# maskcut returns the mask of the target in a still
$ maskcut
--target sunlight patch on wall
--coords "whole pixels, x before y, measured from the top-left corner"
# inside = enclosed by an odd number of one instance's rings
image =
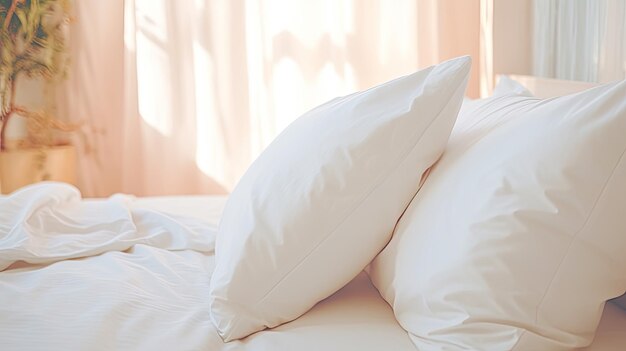
[[[137,59],[141,64],[137,65],[138,102],[139,112],[143,120],[162,134],[168,136],[171,134],[172,122],[170,117],[172,112],[171,105],[171,93],[170,88],[171,84],[168,79],[170,73],[168,56],[148,37],[139,32],[137,35]]]
[[[306,87],[305,80],[298,64],[292,58],[283,58],[277,63],[275,67],[272,81],[274,90],[281,93],[273,95],[274,101],[275,124],[270,133],[276,135],[282,130],[298,116],[304,112],[302,106],[306,98],[303,93]]]
[[[479,79],[480,89],[480,96],[485,97],[490,96],[492,92],[494,83],[493,62],[493,17],[494,5],[493,0],[481,0],[480,13],[480,56],[482,59],[480,62],[480,75]]]
[[[135,0],[135,13],[137,29],[139,31],[149,34],[155,42],[164,43],[168,42],[168,20],[167,22],[168,11],[167,6],[169,1],[165,0]]]
[[[126,51],[134,54],[136,50],[135,38],[136,30],[135,9],[135,5],[134,1],[125,1],[124,6],[124,45]]]
[[[168,39],[167,35],[166,0],[136,0],[136,44],[137,66],[138,104],[139,113],[144,121],[163,135],[170,136],[172,129],[172,115],[173,111],[171,103],[172,95],[172,87],[170,65],[170,60],[165,48]]]
[[[224,180],[220,177],[225,174],[225,166],[228,162],[224,158],[225,153],[223,149],[225,135],[216,121],[218,114],[215,103],[216,92],[214,90],[213,85],[215,77],[212,69],[214,66],[213,61],[206,48],[196,41],[194,41],[193,46],[195,110],[196,120],[196,145],[195,162],[199,169],[206,175],[223,184]]]
[[[417,41],[416,30],[417,32],[417,25],[411,16],[400,16],[397,14],[414,13],[418,11],[415,1],[409,0],[395,0],[392,7],[388,2],[382,2],[378,3],[378,27],[377,34],[379,37],[378,41],[381,45],[377,48],[380,65],[389,65],[398,57],[402,57],[410,61],[417,61],[414,48]]]
[[[313,97],[315,95],[317,101],[311,102],[316,105],[323,103],[336,97],[346,95],[357,90],[353,67],[347,62],[341,66],[341,73],[336,70],[336,65],[329,63],[325,64],[318,74],[315,84]]]
[[[265,2],[266,6],[264,12],[267,29],[266,36],[271,37],[287,32],[300,42],[309,48],[315,48],[319,39],[324,35],[330,35],[334,44],[341,45],[345,42],[345,34],[353,31],[352,12],[352,2],[345,0],[341,1],[331,0],[309,1],[275,0]],[[339,6],[337,2],[341,2],[344,6]]]
[[[354,68],[348,61],[348,42],[356,30],[355,25],[355,0],[328,0],[297,2],[289,0],[270,0],[266,1],[248,0],[246,4],[247,65],[249,81],[251,153],[254,157],[289,124],[296,118],[311,108],[339,95],[344,95],[357,89]]]

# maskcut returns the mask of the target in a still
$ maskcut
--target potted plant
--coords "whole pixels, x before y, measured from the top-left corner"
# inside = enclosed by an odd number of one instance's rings
[[[23,79],[37,79],[50,86],[65,75],[68,62],[65,43],[66,37],[64,30],[69,21],[69,0],[0,0],[0,183],[2,192],[7,193],[27,184],[42,180],[54,180],[75,182],[75,151],[73,147],[59,141],[59,133],[75,131],[79,127],[65,123],[54,117],[49,109],[35,111],[20,105],[16,102],[18,82]],[[27,138],[10,143],[7,137],[7,126],[17,116],[24,118],[26,122]]]

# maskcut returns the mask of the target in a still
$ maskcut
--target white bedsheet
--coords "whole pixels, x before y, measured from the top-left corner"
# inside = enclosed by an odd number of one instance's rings
[[[193,196],[135,199],[124,195],[102,200],[82,200],[76,188],[61,184],[49,183],[31,187],[10,197],[0,197],[0,350],[209,350],[213,351],[350,350],[415,350],[406,333],[397,323],[390,309],[363,273],[347,286],[293,322],[255,334],[243,340],[224,344],[210,323],[206,296],[213,266],[213,249],[216,227],[225,201],[224,197]],[[626,312],[608,303],[595,342],[585,351],[609,351],[626,350]]]
[[[0,197],[0,350],[268,350],[415,350],[407,335],[396,322],[388,305],[381,299],[364,274],[336,294],[319,304],[301,318],[275,329],[257,333],[241,341],[223,343],[210,323],[207,300],[210,277],[213,267],[213,248],[216,226],[224,201],[221,197],[197,197],[146,199],[118,196],[102,200],[82,200],[76,188],[63,184],[48,183],[30,187],[8,197]]]

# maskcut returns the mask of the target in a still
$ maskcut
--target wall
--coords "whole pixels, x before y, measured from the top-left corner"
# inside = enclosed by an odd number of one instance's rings
[[[494,30],[493,34],[494,48],[494,73],[530,74],[532,70],[532,0],[496,0],[494,3]]]
[[[481,0],[421,0],[418,9],[417,23],[418,37],[418,67],[424,67],[436,64],[444,60],[465,55],[471,56],[473,61],[467,92],[468,96],[474,98],[479,96],[480,63],[481,59],[480,51],[477,43],[480,37],[480,26],[479,17]]]
[[[532,74],[532,0],[481,0],[481,45],[483,49],[481,55],[489,61],[481,69],[481,95],[485,96],[491,93],[497,74],[515,74],[528,75]]]

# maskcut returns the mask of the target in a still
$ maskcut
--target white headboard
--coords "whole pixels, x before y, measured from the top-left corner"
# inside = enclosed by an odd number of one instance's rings
[[[570,94],[585,90],[596,86],[599,84],[586,82],[552,79],[533,76],[519,75],[509,75],[510,78],[520,83],[530,91],[535,96],[539,98],[548,98]]]

